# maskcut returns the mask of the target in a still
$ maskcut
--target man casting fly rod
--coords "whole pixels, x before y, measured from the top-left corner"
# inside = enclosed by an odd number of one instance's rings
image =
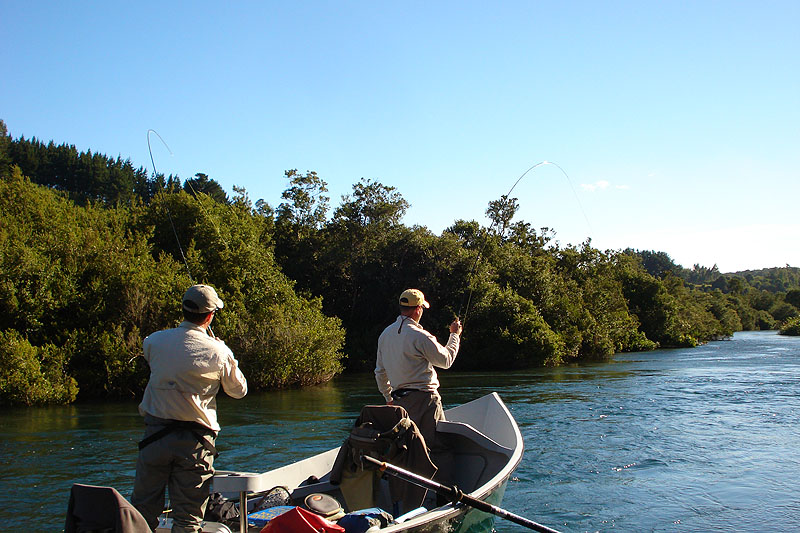
[[[154,531],[164,506],[165,489],[169,492],[173,521],[172,532],[199,532],[209,496],[209,490],[214,473],[215,442],[220,426],[217,419],[216,396],[221,387],[230,396],[238,399],[247,395],[247,382],[231,350],[218,338],[212,336],[210,325],[216,313],[224,305],[214,289],[207,285],[194,285],[187,290],[182,299],[184,320],[178,327],[153,333],[144,340],[142,355],[150,366],[150,376],[139,410],[145,421],[145,434],[141,442],[131,503],[138,509]]]
[[[457,317],[449,326],[449,337],[445,346],[441,345],[434,335],[425,330],[419,323],[424,310],[431,307],[419,289],[408,289],[401,294],[399,300],[399,315],[394,323],[388,326],[379,337],[375,373],[378,388],[389,404],[403,407],[420,430],[429,449],[434,449],[436,421],[445,419],[441,398],[438,392],[439,382],[435,367],[447,369],[454,363],[459,350],[462,325]]]

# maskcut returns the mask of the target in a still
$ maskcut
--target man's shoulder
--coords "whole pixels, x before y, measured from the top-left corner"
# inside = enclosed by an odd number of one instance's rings
[[[186,331],[185,328],[177,327],[173,328],[168,328],[153,332],[144,339],[157,339],[171,336],[175,335],[180,334]]]
[[[426,334],[427,335],[428,333],[420,323],[413,320],[408,320],[407,325],[410,331]]]
[[[391,324],[384,328],[378,338],[379,343],[382,339],[386,338],[389,334],[389,333],[393,328],[393,324]]]
[[[145,343],[156,342],[160,339],[167,337],[174,328],[160,330],[152,333],[145,337],[144,341]]]
[[[393,329],[396,329],[398,320],[396,318],[392,323],[388,324],[382,331],[381,336],[385,335]]]

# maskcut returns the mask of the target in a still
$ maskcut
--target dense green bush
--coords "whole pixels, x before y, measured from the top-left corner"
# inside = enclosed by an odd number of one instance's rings
[[[0,331],[0,405],[20,404],[25,405],[39,405],[51,403],[69,403],[75,400],[78,391],[77,382],[66,373],[66,362],[68,358],[64,350],[50,344],[39,347],[34,347],[16,331]]]
[[[147,206],[140,203],[110,209],[91,204],[80,207],[56,192],[32,184],[15,168],[0,184],[0,301],[9,312],[0,315],[0,331],[7,332],[2,344],[7,357],[21,357],[30,363],[22,366],[24,373],[7,374],[0,401],[31,403],[74,400],[76,390],[73,379],[79,384],[81,397],[134,397],[141,393],[148,376],[147,364],[139,357],[143,336],[181,321],[180,300],[184,290],[195,281],[214,284],[227,305],[214,324],[216,334],[226,340],[240,359],[246,375],[251,368],[253,389],[320,382],[341,371],[343,332],[339,320],[322,315],[319,299],[300,298],[275,264],[270,249],[261,244],[269,222],[253,215],[249,202],[241,196],[238,203],[220,204],[203,197],[196,199],[183,192],[159,195]],[[189,269],[183,267],[179,246],[164,236],[172,232],[170,218],[186,237],[183,249]],[[53,362],[61,361],[64,380],[53,380]],[[187,271],[198,277],[192,281]]]
[[[757,311],[754,329],[759,330],[771,330],[775,329],[777,324],[775,318],[766,311],[762,309],[761,311]]]
[[[795,318],[788,319],[785,323],[781,325],[779,333],[783,335],[800,336],[800,317],[793,317]]]
[[[553,331],[533,304],[510,289],[502,289],[491,285],[487,291],[478,298],[468,322],[469,330],[464,335],[465,352],[459,356],[459,368],[470,369],[505,369],[558,364],[575,356],[575,352],[569,352],[567,347],[558,334]]]

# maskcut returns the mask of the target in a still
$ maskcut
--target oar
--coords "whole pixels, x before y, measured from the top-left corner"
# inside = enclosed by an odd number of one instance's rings
[[[475,498],[465,494],[455,486],[451,487],[444,485],[386,462],[383,462],[363,454],[362,459],[375,466],[381,471],[392,475],[402,480],[433,491],[449,499],[454,503],[461,502],[471,507],[506,519],[530,529],[544,533],[559,533],[558,531]]]

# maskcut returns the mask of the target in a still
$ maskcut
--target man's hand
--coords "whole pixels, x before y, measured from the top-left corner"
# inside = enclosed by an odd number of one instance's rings
[[[459,319],[457,317],[450,325],[450,333],[461,334],[462,330],[462,325]]]

